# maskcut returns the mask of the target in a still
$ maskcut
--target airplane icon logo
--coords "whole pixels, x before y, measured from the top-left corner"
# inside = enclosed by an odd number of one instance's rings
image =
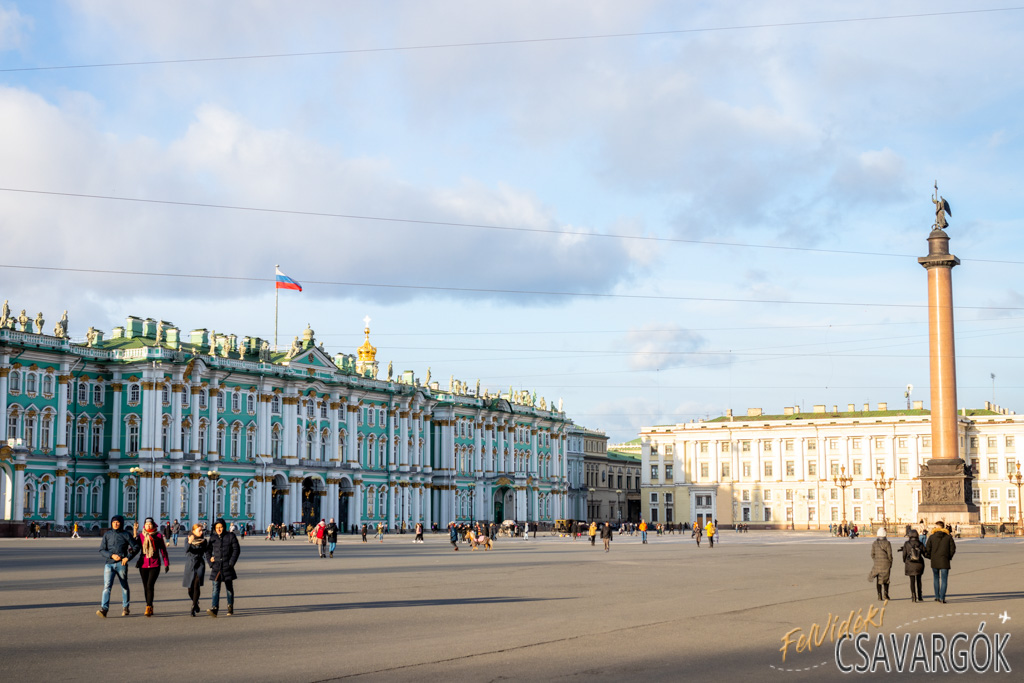
[[[1011,618],[1005,610],[999,617],[1004,625],[1007,621],[1011,619]]]

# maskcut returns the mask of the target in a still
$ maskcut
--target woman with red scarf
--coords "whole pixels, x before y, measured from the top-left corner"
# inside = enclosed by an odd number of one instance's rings
[[[139,569],[143,584],[146,602],[145,617],[153,616],[153,605],[155,584],[160,572],[161,558],[163,563],[165,572],[169,570],[169,559],[165,542],[158,530],[154,518],[147,517],[137,539],[142,547],[136,565]]]

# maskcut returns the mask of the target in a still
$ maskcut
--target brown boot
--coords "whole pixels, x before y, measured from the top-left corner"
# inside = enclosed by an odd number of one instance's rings
[[[107,610],[102,609],[98,610],[97,610],[96,614],[102,618],[106,618],[107,614]]]
[[[122,616],[125,617],[130,616],[130,612],[129,608],[125,607],[122,612]]]
[[[153,616],[153,610],[152,606],[146,606],[144,613],[144,616],[149,617]]]

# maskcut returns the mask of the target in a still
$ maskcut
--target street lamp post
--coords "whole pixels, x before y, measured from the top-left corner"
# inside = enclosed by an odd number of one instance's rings
[[[588,521],[593,521],[597,516],[593,514],[593,504],[594,494],[597,490],[591,486],[588,490]]]
[[[841,488],[842,494],[842,524],[845,528],[847,524],[845,501],[845,489],[852,484],[852,476],[845,474],[845,466],[841,466],[841,471],[839,475],[833,477],[833,481],[835,485]]]
[[[879,472],[878,479],[873,480],[873,484],[881,499],[882,503],[882,507],[883,517],[882,521],[883,527],[887,527],[887,518],[885,512],[885,502],[884,497],[885,491],[892,487],[895,479],[891,477],[886,480],[884,470]]]
[[[1024,483],[1024,476],[1022,476],[1020,463],[1017,463],[1016,468],[1016,474],[1009,474],[1009,481],[1016,486],[1018,492],[1017,497],[1018,519],[1017,526],[1015,531],[1016,535],[1024,535],[1024,519],[1022,519],[1021,502],[1021,488]]]

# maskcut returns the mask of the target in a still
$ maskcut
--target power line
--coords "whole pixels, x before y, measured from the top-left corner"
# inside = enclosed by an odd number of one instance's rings
[[[155,60],[27,67],[0,68],[0,73],[25,72],[159,65],[258,60],[412,51],[515,45],[676,35],[762,29],[865,22],[1016,11],[1024,7],[1012,7],[992,8],[893,15],[754,24],[655,31],[502,40],[371,48],[359,48],[317,51]]]
[[[361,220],[386,223],[423,225],[552,235],[640,241],[644,242],[766,249],[787,251],[901,258],[917,258],[911,254],[818,248],[797,246],[716,241],[673,237],[665,237],[537,228],[393,217],[389,217],[314,211],[183,201],[28,189],[24,188],[0,187],[0,192],[5,192],[63,197],[222,210],[352,220]],[[962,262],[970,261],[1022,265],[1024,261],[968,258],[962,258]]]
[[[521,295],[528,296],[569,297],[612,299],[759,304],[804,305],[885,308],[904,308],[927,309],[929,304],[821,301],[772,299],[745,299],[721,297],[696,297],[661,295],[627,294],[539,290],[524,290],[497,288],[484,288],[373,283],[307,280],[303,279],[304,283],[331,286],[468,293]],[[131,276],[166,277],[244,282],[274,282],[274,278],[262,278],[238,276],[131,271],[8,264],[0,264],[0,268]],[[1024,310],[1024,306],[954,306],[960,310]]]

